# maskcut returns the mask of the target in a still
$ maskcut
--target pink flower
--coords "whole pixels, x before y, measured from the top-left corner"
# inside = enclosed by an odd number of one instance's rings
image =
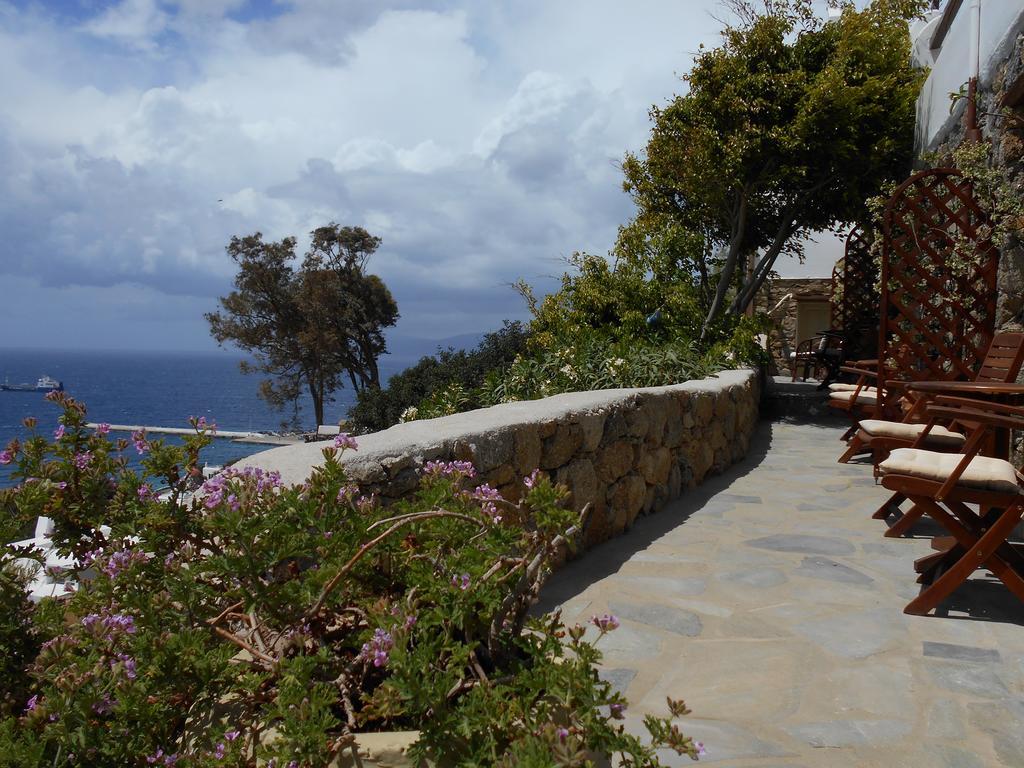
[[[109,433],[111,429],[111,424],[103,422],[105,423],[99,423],[96,428],[96,434],[101,436],[105,435]]]
[[[452,585],[457,587],[461,590],[464,591],[468,589],[471,583],[470,577],[468,573],[464,573],[460,575],[457,574],[453,576],[451,581]]]
[[[143,430],[132,432],[131,439],[139,456],[146,453],[148,449],[148,445],[146,441],[145,431]]]
[[[74,455],[74,465],[80,470],[85,470],[88,466],[92,458],[91,452],[85,451]]]
[[[389,659],[389,652],[393,647],[394,643],[391,634],[381,628],[376,628],[370,642],[363,644],[361,651],[362,657],[368,660],[372,659],[374,666],[379,667],[385,666]]]
[[[0,451],[0,465],[7,465],[13,462],[13,455],[11,451],[7,449]]]
[[[556,730],[556,735],[563,744],[569,736],[569,732],[566,728],[562,727],[558,727]]]
[[[146,501],[153,497],[153,493],[152,488],[147,484],[143,484],[137,489],[137,494],[140,501]]]
[[[59,424],[57,428],[53,434],[55,440],[59,440],[64,436],[65,432],[65,427],[63,424]]]
[[[613,614],[605,614],[602,616],[593,616],[591,619],[591,623],[595,625],[601,632],[602,634],[616,629],[620,626],[619,620]]]
[[[353,484],[348,484],[340,488],[337,495],[337,501],[343,503],[347,502],[355,498],[359,493],[359,487]]]
[[[703,756],[707,755],[707,751],[703,742],[698,741],[695,744],[697,751],[698,756]]]
[[[460,461],[456,460],[451,462],[437,461],[431,461],[426,463],[423,468],[422,473],[427,476],[451,478],[457,478],[461,477],[472,478],[476,476],[476,470],[472,463],[468,461]]]
[[[525,486],[529,489],[533,489],[537,484],[540,478],[540,472],[539,468],[533,470],[530,475],[525,478],[523,482]]]
[[[353,437],[346,433],[339,433],[334,439],[334,447],[340,449],[348,449],[357,450],[357,442]]]

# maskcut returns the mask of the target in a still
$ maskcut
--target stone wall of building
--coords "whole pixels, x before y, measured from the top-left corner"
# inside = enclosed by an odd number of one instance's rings
[[[993,163],[1002,170],[1007,183],[1024,198],[1024,33],[1019,33],[1014,38],[1005,59],[993,65],[995,74],[989,82],[983,82],[978,94],[978,120],[984,140],[989,141],[993,148]],[[996,328],[1002,330],[1024,330],[1024,240],[1019,233],[1024,230],[1024,221],[1021,221],[1017,236],[1012,236],[1001,250],[1000,258]],[[964,140],[965,129],[962,121],[953,121],[940,135],[933,146],[933,153],[923,165],[954,165],[951,152]]]
[[[387,430],[359,438],[358,451],[346,451],[343,460],[350,477],[388,502],[415,492],[423,464],[432,460],[469,460],[476,466],[482,480],[499,489],[506,498],[517,500],[523,478],[538,468],[569,488],[573,507],[593,506],[584,541],[587,547],[628,530],[638,515],[653,512],[713,474],[725,469],[746,454],[759,417],[760,381],[754,370],[735,370],[701,380],[663,387],[570,393],[533,401],[511,403],[441,418],[399,424]],[[280,471],[286,483],[301,483],[323,459],[324,442],[274,448],[243,460],[240,465]]]
[[[831,291],[831,277],[827,278],[810,278],[776,279],[766,281],[755,298],[754,307],[756,312],[769,313],[772,323],[772,329],[768,336],[768,346],[772,359],[773,373],[788,373],[790,369],[790,353],[796,351],[797,341],[797,308],[800,296],[811,297],[828,297]]]

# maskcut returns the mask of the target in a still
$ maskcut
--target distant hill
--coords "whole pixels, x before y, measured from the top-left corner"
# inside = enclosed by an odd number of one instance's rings
[[[424,356],[434,355],[439,348],[443,349],[452,348],[456,350],[467,350],[476,347],[482,339],[485,332],[465,334],[439,339],[428,339],[396,335],[389,337],[388,342],[389,353],[381,358],[382,363],[387,362],[389,369],[400,364],[405,367],[415,363]]]

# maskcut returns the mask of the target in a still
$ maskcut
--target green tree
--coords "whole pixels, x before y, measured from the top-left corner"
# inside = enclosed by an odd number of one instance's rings
[[[206,314],[212,334],[219,344],[231,343],[253,355],[255,362],[242,364],[243,371],[264,373],[271,377],[261,383],[260,396],[277,409],[291,404],[297,420],[299,398],[304,390],[312,399],[317,424],[323,423],[324,406],[347,379],[356,393],[381,386],[377,358],[387,350],[383,329],[394,325],[399,316],[396,303],[380,277],[366,273],[366,263],[382,242],[360,227],[342,227],[333,223],[312,231],[311,245],[299,269],[294,269],[296,239],[288,236],[279,242],[264,242],[261,233],[233,238],[225,250],[239,268],[234,282],[235,290],[220,299],[221,311]]]
[[[721,47],[700,50],[686,81],[690,90],[663,108],[652,108],[653,129],[644,155],[626,155],[624,186],[639,207],[636,217],[623,231],[623,240],[635,251],[646,239],[663,238],[666,231],[682,228],[692,233],[682,266],[692,272],[708,303],[701,333],[705,339],[725,310],[737,315],[746,308],[782,253],[800,255],[803,242],[811,233],[865,218],[865,199],[877,193],[884,183],[904,176],[912,157],[915,102],[922,75],[910,66],[907,21],[923,7],[919,0],[877,0],[859,12],[852,2],[841,1],[842,15],[832,22],[820,21],[809,0],[731,0],[737,21],[725,28]]]

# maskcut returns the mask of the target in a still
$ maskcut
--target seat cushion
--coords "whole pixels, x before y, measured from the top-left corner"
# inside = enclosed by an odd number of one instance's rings
[[[899,448],[891,452],[888,458],[879,464],[879,469],[883,475],[892,474],[906,475],[941,483],[947,480],[963,458],[963,454],[941,453],[919,449]],[[958,480],[958,485],[976,489],[1007,493],[1019,493],[1018,475],[1012,464],[1002,459],[975,456]]]
[[[871,437],[890,438],[912,441],[916,440],[924,430],[926,425],[922,424],[903,423],[872,419],[859,421],[859,428]],[[940,425],[934,425],[926,438],[927,443],[938,446],[949,447],[960,447],[966,440],[965,436]]]
[[[834,401],[839,401],[845,403],[849,403],[854,401],[854,396],[856,395],[855,403],[858,405],[871,406],[877,405],[877,391],[873,392],[869,392],[862,390],[859,394],[853,391],[839,392],[834,392],[830,393],[830,399]]]
[[[856,390],[857,385],[853,384],[836,382],[828,385],[830,392],[851,392]],[[877,393],[877,387],[865,386],[861,388],[861,392]]]

